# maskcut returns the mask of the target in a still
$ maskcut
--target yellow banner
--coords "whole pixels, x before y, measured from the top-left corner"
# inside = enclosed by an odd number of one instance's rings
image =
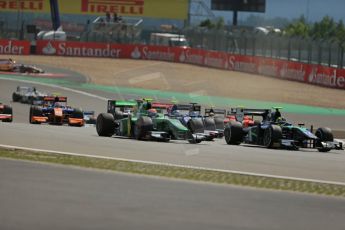
[[[188,11],[188,0],[58,0],[59,8],[59,12],[62,14],[72,14],[103,15],[107,12],[111,13],[115,12],[120,16],[150,17],[153,18],[163,18],[184,20],[187,19]],[[46,13],[50,13],[50,7],[49,0],[0,0],[0,11],[11,11],[16,12],[21,11],[25,12]]]
[[[48,13],[49,13],[50,9],[49,0],[0,0],[0,12],[2,11],[17,12],[21,11],[26,12]]]

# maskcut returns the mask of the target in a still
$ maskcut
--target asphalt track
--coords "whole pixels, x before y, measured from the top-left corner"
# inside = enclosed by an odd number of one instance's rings
[[[281,150],[271,150],[249,146],[230,146],[225,144],[224,140],[218,140],[214,142],[204,142],[198,145],[192,145],[182,141],[172,141],[168,143],[144,142],[120,138],[108,138],[98,137],[94,127],[77,128],[64,126],[32,125],[28,124],[29,106],[18,103],[12,103],[15,115],[13,124],[0,123],[0,144],[67,152],[138,160],[159,162],[202,167],[273,175],[339,182],[345,183],[345,151],[332,151],[328,153],[320,153],[314,150],[289,151]],[[106,107],[106,98],[94,97],[67,90],[53,88],[46,86],[39,86],[37,88],[44,91],[55,92],[68,96],[70,105],[84,108],[86,110],[94,110],[98,113],[104,111]],[[23,85],[23,83],[5,80],[0,80],[0,100],[5,103],[11,103],[11,94],[17,85]],[[103,92],[100,96],[111,98],[111,94]]]
[[[216,229],[249,230],[253,229],[272,230],[308,229],[319,230],[329,229],[336,230],[344,229],[345,200],[341,198],[308,195],[297,193],[243,188],[241,187],[209,184],[117,173],[111,172],[29,162],[0,159],[0,229],[4,230],[77,229],[85,230],[90,229],[140,229],[144,230],[163,229],[195,229],[202,230]]]

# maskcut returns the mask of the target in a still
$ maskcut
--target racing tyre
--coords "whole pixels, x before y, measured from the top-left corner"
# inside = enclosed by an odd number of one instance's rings
[[[11,106],[5,105],[4,104],[3,113],[6,114],[11,114],[13,117],[13,111]],[[12,122],[13,118],[7,118],[9,119],[4,119],[3,122]]]
[[[240,122],[234,121],[230,121],[224,130],[224,135],[226,143],[230,145],[238,145],[242,142],[243,136],[243,132],[242,125]]]
[[[204,133],[204,125],[201,119],[190,119],[187,124],[187,126],[192,133]]]
[[[114,118],[115,120],[119,120],[123,118],[124,118],[124,116],[122,112],[120,111],[115,111],[114,114]]]
[[[275,144],[279,143],[279,147],[280,145],[280,141],[282,138],[282,130],[280,126],[276,125],[271,125],[271,126],[264,130],[263,145],[268,148],[272,148],[276,147]]]
[[[74,118],[78,118],[83,119],[84,117],[83,111],[80,109],[74,109],[73,113],[72,114],[73,119]]]
[[[134,131],[134,135],[137,140],[142,140],[148,132],[152,131],[153,129],[153,125],[152,120],[151,118],[146,116],[141,116],[137,121],[135,125]]]
[[[74,109],[74,110],[71,116],[73,118],[84,119],[84,114],[82,110],[80,109]],[[80,127],[81,127],[85,124],[82,123],[80,124],[74,125]],[[69,124],[70,126],[72,125],[70,124]]]
[[[42,116],[42,112],[40,108],[36,106],[31,106],[30,109],[30,115],[29,120],[30,124],[41,124],[38,122],[34,122],[32,119],[33,116]]]
[[[115,132],[115,121],[113,115],[109,113],[102,113],[98,115],[96,122],[96,130],[99,136],[103,136],[108,137],[112,136]]]
[[[12,101],[15,102],[19,102],[20,98],[19,97],[16,93],[13,93],[12,96]]]
[[[215,119],[211,117],[206,117],[204,120],[204,126],[205,130],[208,130],[215,131],[216,129]]]
[[[216,128],[218,130],[224,130],[224,118],[219,117],[215,117],[214,119]]]
[[[322,146],[320,142],[334,141],[334,138],[331,129],[326,127],[321,127],[316,130],[315,135],[319,138],[318,143],[319,146]],[[327,152],[331,150],[330,148],[325,148],[321,147],[323,148],[318,148],[318,151],[321,152]]]

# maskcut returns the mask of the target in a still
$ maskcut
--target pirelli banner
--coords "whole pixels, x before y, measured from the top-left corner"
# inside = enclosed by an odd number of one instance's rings
[[[58,0],[59,7],[59,11],[64,14],[103,15],[107,12],[115,12],[122,16],[150,17],[151,18],[162,18],[183,20],[187,19],[188,11],[188,0]],[[50,13],[50,7],[49,0],[0,0],[0,11],[11,11],[16,12],[20,11],[25,12],[46,13]]]

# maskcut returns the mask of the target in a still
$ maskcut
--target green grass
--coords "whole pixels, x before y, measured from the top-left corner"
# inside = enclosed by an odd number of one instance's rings
[[[345,186],[324,183],[274,178],[262,176],[257,176],[215,171],[203,169],[197,169],[185,167],[181,167],[133,162],[92,157],[80,156],[75,156],[63,154],[47,153],[10,149],[0,148],[0,157],[5,158],[17,159],[41,162],[53,163],[67,165],[115,171],[119,172],[158,176],[172,178],[207,182],[223,184],[228,184],[260,188],[299,192],[345,197]]]

